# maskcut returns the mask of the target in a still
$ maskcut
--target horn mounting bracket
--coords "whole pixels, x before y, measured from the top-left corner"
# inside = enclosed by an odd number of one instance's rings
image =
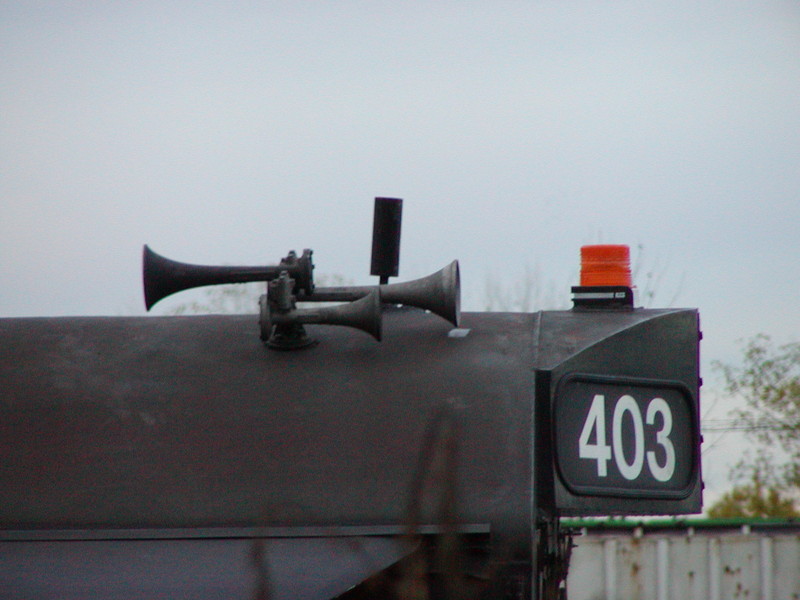
[[[292,313],[296,310],[295,299],[292,293],[295,281],[289,277],[288,272],[282,271],[278,278],[267,283],[267,293],[259,298],[261,339],[270,348],[278,350],[296,350],[314,346],[319,342],[308,335],[303,324],[292,319]]]

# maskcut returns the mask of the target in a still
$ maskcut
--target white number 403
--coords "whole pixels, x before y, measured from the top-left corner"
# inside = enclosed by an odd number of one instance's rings
[[[624,395],[619,398],[614,408],[612,422],[612,446],[607,445],[606,426],[605,395],[595,394],[579,439],[579,458],[597,460],[597,476],[606,477],[608,473],[607,464],[613,455],[617,468],[626,480],[635,480],[641,473],[645,458],[650,472],[657,481],[666,482],[672,477],[675,469],[675,450],[669,435],[672,429],[672,414],[669,406],[663,398],[653,398],[648,405],[645,416],[645,422],[649,425],[653,425],[657,414],[662,414],[662,428],[656,432],[656,443],[664,449],[665,462],[659,465],[655,451],[645,451],[644,428],[641,411],[637,402],[629,395]],[[633,424],[634,442],[633,454],[629,461],[625,455],[622,436],[622,426],[625,413],[629,413]],[[594,433],[595,443],[590,443]]]

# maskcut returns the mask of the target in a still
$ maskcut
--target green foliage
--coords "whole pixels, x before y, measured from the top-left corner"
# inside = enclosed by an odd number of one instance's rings
[[[746,408],[735,412],[737,419],[767,449],[779,448],[790,458],[776,473],[777,481],[792,487],[800,488],[800,395],[800,342],[775,347],[768,336],[762,334],[751,339],[745,346],[742,366],[735,367],[726,364],[720,367],[725,378],[727,392],[744,397]],[[775,464],[765,460],[760,468],[763,473],[769,468],[776,468]]]
[[[733,489],[727,492],[713,505],[708,509],[708,516],[712,518],[734,518],[738,517],[755,518],[783,518],[800,517],[800,512],[790,490],[786,490],[785,486],[780,482],[770,479],[770,467],[764,454],[760,454],[753,464],[749,464],[750,474],[750,479],[748,483],[736,485]]]
[[[800,495],[800,342],[776,347],[768,336],[761,334],[748,341],[744,348],[742,364],[735,366],[716,363],[715,367],[724,375],[726,392],[744,398],[745,408],[735,411],[736,422],[762,445],[756,457],[745,457],[734,470],[733,477],[739,480],[745,479],[747,483],[737,485],[709,510],[711,516],[799,516],[795,501]]]
[[[795,518],[800,517],[800,512],[796,509],[794,501],[790,498],[785,497],[779,489],[746,484],[736,486],[728,492],[709,509],[708,514],[709,518],[733,518],[737,517],[754,518]]]

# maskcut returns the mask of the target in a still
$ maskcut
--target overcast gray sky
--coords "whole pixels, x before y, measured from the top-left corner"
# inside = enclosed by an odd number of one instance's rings
[[[702,314],[704,375],[713,382],[708,361],[737,359],[736,340],[764,331],[783,341],[800,340],[800,201],[800,5],[794,1],[716,2],[73,2],[0,2],[0,316],[143,314],[140,268],[142,244],[176,260],[207,264],[273,264],[291,249],[313,248],[318,273],[340,274],[357,283],[368,283],[373,197],[393,196],[405,199],[400,278],[421,277],[455,258],[460,259],[466,309],[481,309],[489,277],[509,288],[530,268],[567,298],[578,277],[579,246],[589,243],[625,243],[662,277],[656,302],[698,307]]]

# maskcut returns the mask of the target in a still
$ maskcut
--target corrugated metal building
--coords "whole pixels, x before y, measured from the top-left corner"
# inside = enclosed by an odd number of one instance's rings
[[[624,520],[584,521],[568,520],[563,524],[576,532],[567,586],[569,600],[800,600],[800,520],[716,520],[682,519],[641,521]]]

